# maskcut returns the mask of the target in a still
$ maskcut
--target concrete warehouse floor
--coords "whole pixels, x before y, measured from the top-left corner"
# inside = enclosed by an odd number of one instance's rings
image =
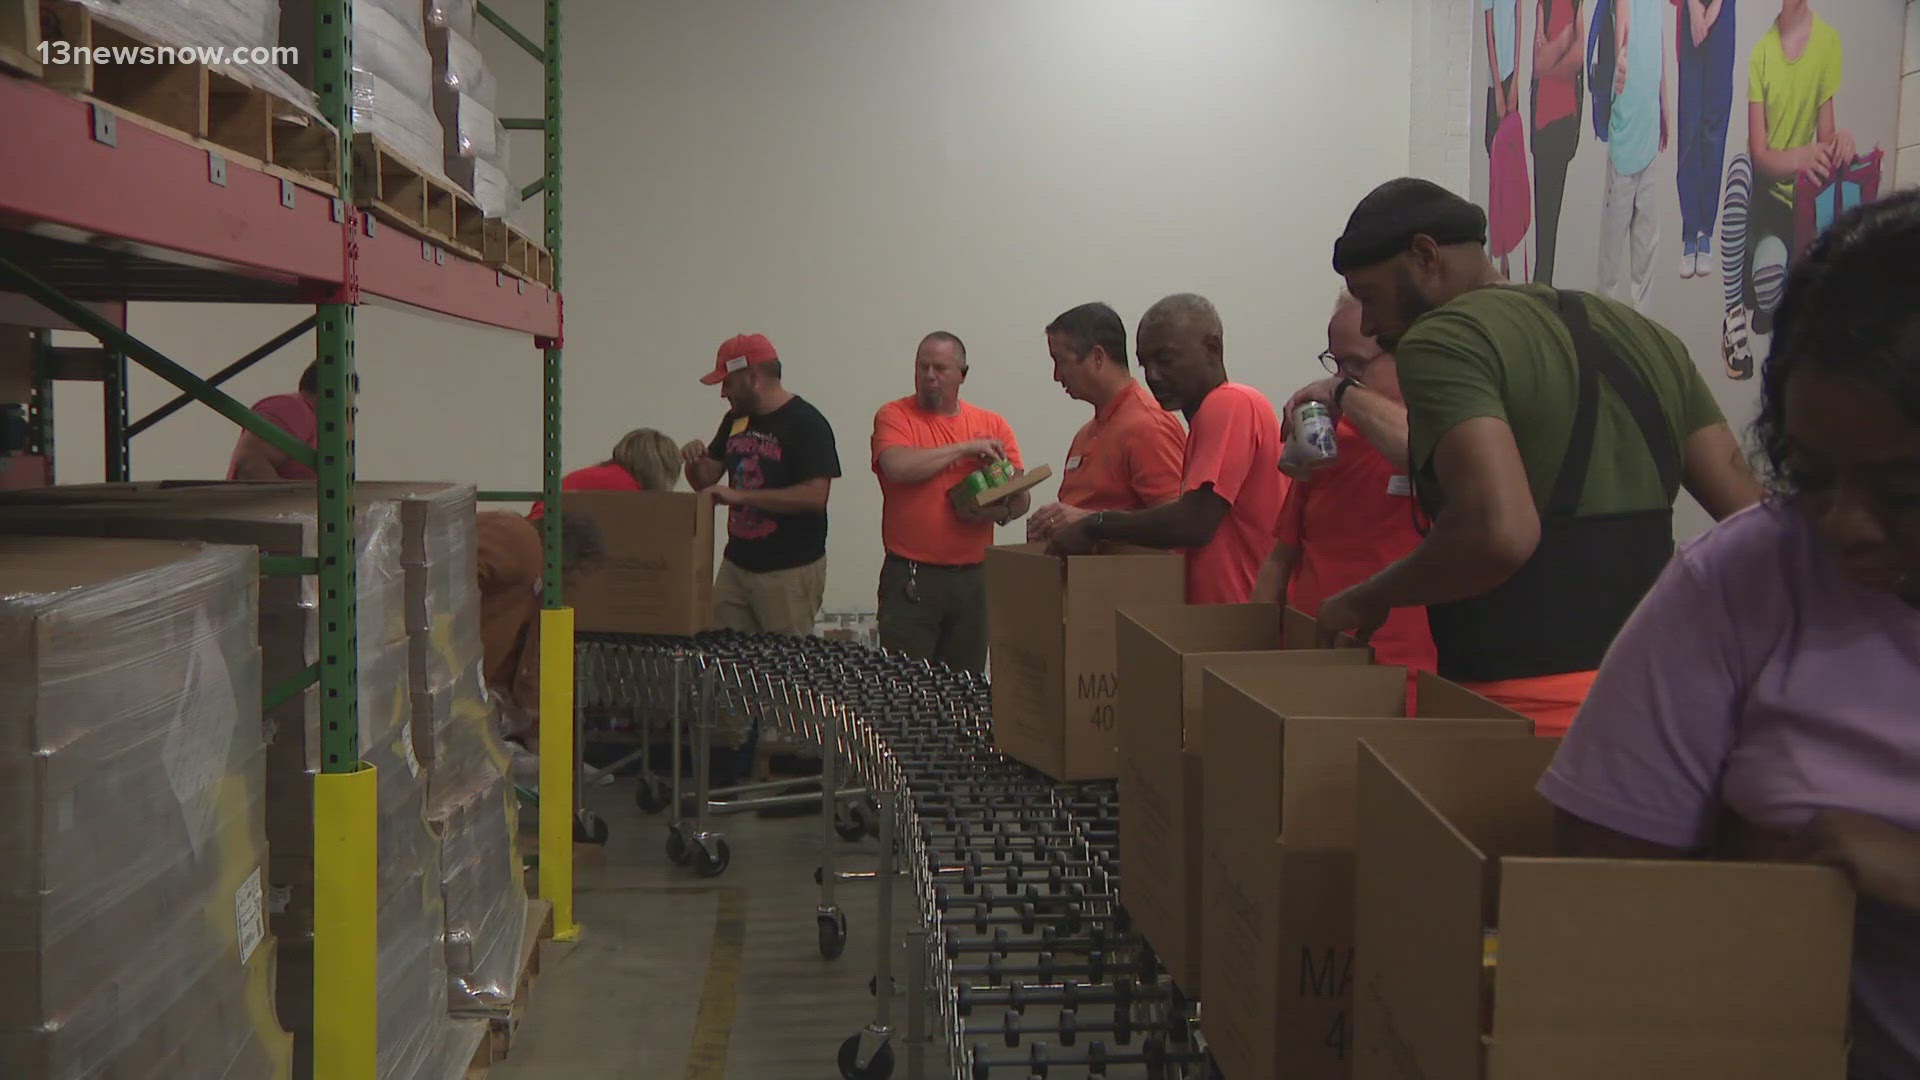
[[[577,869],[576,919],[584,929],[578,943],[545,943],[544,964],[508,1060],[492,1069],[490,1080],[723,1080],[835,1077],[838,1045],[872,1019],[867,983],[873,971],[873,886],[863,882],[841,890],[838,899],[850,922],[850,942],[842,958],[826,962],[818,953],[814,912],[821,823],[818,816],[769,820],[749,814],[715,819],[733,851],[731,868],[712,880],[670,863],[664,855],[667,815],[642,815],[634,805],[632,780],[588,791],[587,805],[607,819],[611,832],[603,865],[582,865]],[[877,843],[841,843],[842,869],[871,869]],[[902,882],[895,900],[905,904],[911,888]]]

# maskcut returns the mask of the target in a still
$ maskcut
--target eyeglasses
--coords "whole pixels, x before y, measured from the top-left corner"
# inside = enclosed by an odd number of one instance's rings
[[[1342,358],[1331,349],[1325,349],[1316,357],[1330,374],[1340,375],[1344,368],[1351,371],[1361,371],[1373,362],[1387,354],[1382,350],[1356,360]]]

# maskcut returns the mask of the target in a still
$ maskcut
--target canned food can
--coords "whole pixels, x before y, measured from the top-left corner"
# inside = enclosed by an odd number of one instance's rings
[[[1003,483],[1012,480],[1016,475],[1014,466],[1009,459],[1001,459],[992,466],[995,484]]]
[[[964,482],[969,494],[978,495],[984,493],[993,483],[987,474],[986,469],[974,471],[966,476]]]
[[[1293,419],[1299,441],[1316,459],[1327,460],[1337,458],[1338,453],[1336,428],[1329,409],[1319,401],[1306,401],[1295,409]]]

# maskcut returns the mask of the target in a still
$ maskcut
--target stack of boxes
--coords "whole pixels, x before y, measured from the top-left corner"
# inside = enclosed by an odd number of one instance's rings
[[[508,217],[521,205],[518,190],[510,180],[507,135],[497,116],[496,80],[475,40],[477,5],[471,0],[426,0],[426,40],[432,62],[434,111],[442,126],[446,172],[451,180],[472,194],[485,216]]]
[[[427,815],[440,839],[449,1007],[455,1015],[490,1015],[504,1012],[512,1003],[528,909],[514,845],[518,824],[506,749],[493,728],[493,715],[484,684],[474,523],[477,506],[473,488],[453,485],[364,482],[358,486],[362,497],[394,500],[400,511],[405,624],[409,650],[408,687],[413,738],[429,774]]]
[[[371,134],[393,153],[423,173],[442,177],[442,130],[434,109],[433,61],[427,47],[425,15],[421,0],[355,0],[352,10],[352,125],[355,132]],[[312,86],[316,28],[313,0],[280,0],[282,43],[297,50],[297,60],[287,68],[303,86]]]
[[[526,901],[514,870],[510,792],[498,778],[503,756],[487,725],[488,711],[480,684],[472,542],[473,490],[446,485],[363,485],[357,512],[355,553],[361,758],[379,769],[379,1061],[382,1080],[439,1079],[460,1076],[479,1041],[482,1026],[453,1022],[451,1012],[501,1008],[514,983]],[[0,519],[6,532],[190,538],[249,545],[269,555],[313,556],[317,531],[312,488],[292,485],[106,485],[16,496]],[[274,933],[280,938],[279,1013],[306,1046],[312,1018],[312,773],[319,768],[318,690],[311,688],[268,713],[266,824],[271,856],[266,892]],[[259,637],[268,686],[300,673],[318,657],[313,578],[264,577],[260,579]]]
[[[1177,985],[1201,1001],[1201,1031],[1225,1080],[1491,1080],[1620,1076],[1728,1080],[1844,1077],[1852,896],[1836,872],[1804,867],[1555,858],[1554,809],[1533,791],[1557,747],[1517,714],[1431,674],[1418,675],[1410,708],[1406,670],[1375,665],[1356,641],[1325,649],[1313,619],[1272,604],[1185,606],[1165,586],[1180,581],[1178,557],[1116,551],[1062,560],[1025,546],[987,554],[995,742],[1002,751],[1060,780],[1118,777],[1123,905]]]
[[[260,716],[261,653],[256,641],[256,560],[252,550],[171,542],[0,537],[0,972],[0,1075],[21,1080],[92,1075],[148,1080],[179,1077],[288,1077],[293,1044],[276,1019],[271,988],[275,949],[266,919],[265,752]]]

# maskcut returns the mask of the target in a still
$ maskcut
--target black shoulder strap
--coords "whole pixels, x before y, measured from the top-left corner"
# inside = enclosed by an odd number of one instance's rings
[[[1675,498],[1680,485],[1681,455],[1659,402],[1646,383],[1591,326],[1582,294],[1568,290],[1558,290],[1558,314],[1570,333],[1580,371],[1580,393],[1572,432],[1547,509],[1549,516],[1574,516],[1591,461],[1591,455],[1597,419],[1599,379],[1604,378],[1629,410],[1652,456],[1668,500]]]

